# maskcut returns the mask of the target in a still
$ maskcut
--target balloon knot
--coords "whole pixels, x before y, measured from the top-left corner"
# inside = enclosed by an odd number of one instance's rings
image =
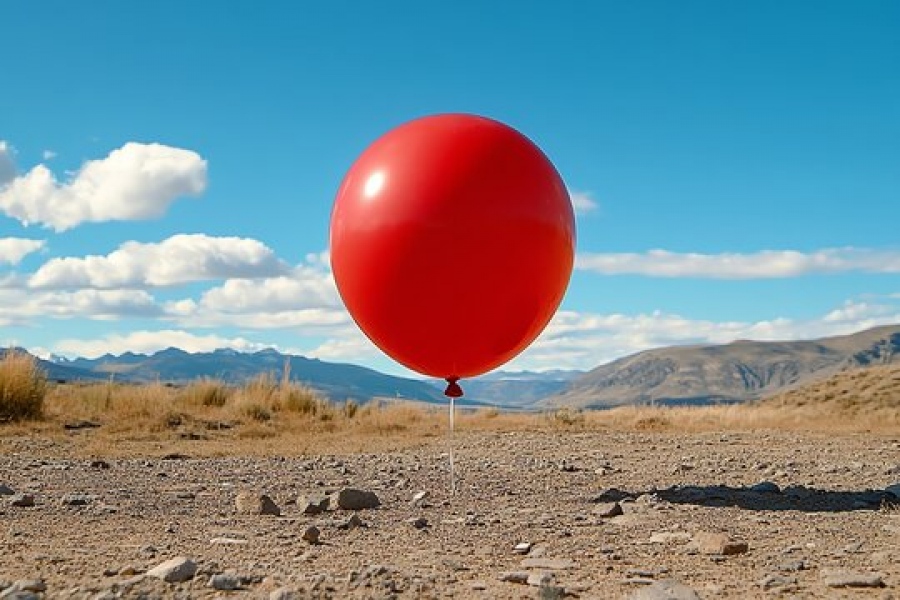
[[[448,385],[444,392],[444,395],[451,398],[457,398],[461,397],[465,394],[462,389],[457,382],[458,382],[459,378],[457,377],[451,377],[446,379]]]

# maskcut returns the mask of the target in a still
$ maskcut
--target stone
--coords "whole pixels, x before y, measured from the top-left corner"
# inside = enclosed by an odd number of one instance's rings
[[[4,484],[0,484],[0,496],[11,496],[15,494],[15,491],[10,487]]]
[[[781,492],[781,490],[779,486],[773,482],[769,481],[762,481],[756,484],[755,484],[749,488],[751,491],[759,493],[768,493],[777,494]]]
[[[797,577],[777,574],[770,574],[759,580],[759,585],[765,590],[790,587],[797,585],[798,581]]]
[[[885,586],[882,576],[877,573],[863,573],[854,571],[838,569],[827,569],[822,571],[821,576],[826,586],[836,588],[879,588]]]
[[[893,496],[896,499],[900,500],[900,483],[896,483],[888,486],[885,489],[886,494]]]
[[[576,567],[576,563],[570,559],[566,559],[537,557],[530,557],[522,560],[520,565],[524,568],[546,569],[553,570],[562,570],[571,569]]]
[[[331,500],[336,507],[345,510],[360,510],[373,509],[379,507],[381,503],[378,497],[374,492],[352,488],[343,488],[332,496]]]
[[[225,537],[218,537],[210,539],[210,544],[217,545],[219,544],[224,545],[235,545],[246,544],[248,540],[239,538]]]
[[[700,597],[695,590],[676,581],[672,580],[661,580],[640,589],[626,598],[629,600],[700,600]]]
[[[23,579],[15,582],[12,587],[21,592],[22,591],[40,593],[46,592],[47,586],[45,582],[41,579]]]
[[[416,529],[424,529],[428,527],[428,522],[427,518],[423,517],[417,517],[406,520],[410,525]]]
[[[368,527],[357,514],[354,514],[344,521],[341,521],[336,525],[338,529],[345,530],[349,530],[354,529],[360,527]]]
[[[103,470],[110,469],[111,465],[106,460],[97,459],[90,462],[90,468]]]
[[[422,506],[425,502],[429,496],[428,491],[420,491],[414,495],[411,502],[413,506],[418,507]]]
[[[275,503],[268,495],[246,490],[239,492],[235,500],[235,506],[238,513],[245,515],[261,515],[280,516],[281,512],[279,507]]]
[[[529,553],[533,545],[529,542],[521,542],[516,545],[513,550],[517,554],[524,555]]]
[[[608,503],[598,503],[592,512],[602,518],[611,518],[616,516],[620,516],[624,514],[622,507],[618,502],[612,502]]]
[[[158,565],[147,571],[146,575],[155,578],[160,579],[168,583],[178,583],[187,581],[192,579],[197,571],[197,564],[189,558],[185,557],[175,557]]]
[[[269,595],[269,600],[301,600],[301,595],[295,590],[288,587],[283,587],[272,591]]]
[[[318,527],[312,526],[307,527],[302,536],[302,539],[313,545],[318,544],[321,533]]]
[[[83,494],[67,494],[62,497],[61,502],[65,506],[86,506],[92,503],[93,497]]]
[[[302,514],[309,515],[317,515],[327,511],[330,505],[330,499],[326,496],[309,496],[300,498],[297,502],[297,504]]]
[[[35,499],[32,494],[17,494],[12,497],[10,503],[12,506],[19,507],[35,507]]]
[[[732,540],[726,533],[706,532],[700,532],[694,535],[694,542],[699,552],[708,555],[719,555],[726,556],[740,554],[748,552],[750,546],[745,542]]]
[[[539,587],[538,598],[540,600],[561,600],[566,597],[566,590],[563,586],[549,585],[543,585]]]
[[[212,575],[207,583],[207,587],[222,591],[231,591],[239,589],[241,586],[240,578],[234,573],[221,573]]]
[[[528,580],[529,573],[525,571],[513,571],[511,572],[502,572],[498,578],[500,581],[519,584],[526,584]]]
[[[555,580],[554,574],[546,571],[530,572],[526,581],[529,586],[540,587],[551,585]]]
[[[12,587],[0,593],[0,597],[4,600],[40,600],[42,596],[34,592],[23,590],[19,590],[14,587]]]
[[[655,532],[650,536],[649,541],[651,543],[667,544],[671,543],[686,542],[690,540],[692,536],[687,532]]]
[[[603,490],[591,499],[591,502],[596,503],[619,502],[628,499],[632,499],[633,495],[627,492],[614,488],[608,488]]]

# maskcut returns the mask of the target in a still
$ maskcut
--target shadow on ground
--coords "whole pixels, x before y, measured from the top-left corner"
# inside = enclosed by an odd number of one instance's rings
[[[716,507],[736,506],[744,509],[758,511],[775,511],[790,510],[806,512],[846,512],[862,510],[876,510],[885,505],[900,505],[900,500],[887,492],[880,490],[846,491],[842,490],[827,490],[802,486],[793,486],[782,489],[773,486],[769,489],[761,489],[757,486],[745,487],[735,487],[723,485],[692,486],[686,485],[635,493],[613,489],[607,490],[595,498],[594,502],[610,502],[633,499],[645,494],[649,494],[669,503]]]

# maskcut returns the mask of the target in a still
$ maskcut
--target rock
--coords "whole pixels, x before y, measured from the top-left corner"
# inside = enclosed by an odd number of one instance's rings
[[[217,537],[210,540],[210,544],[235,545],[246,544],[248,540],[239,538],[225,537]]]
[[[487,584],[483,581],[472,581],[470,584],[471,589],[478,591],[484,591],[488,589]]]
[[[555,581],[555,577],[553,573],[542,571],[538,571],[529,574],[527,578],[526,583],[531,586],[538,587],[549,586]]]
[[[269,600],[300,600],[301,598],[300,594],[294,589],[287,587],[283,587],[272,591],[269,595]]]
[[[90,468],[104,470],[111,468],[111,464],[104,460],[97,459],[90,462]]]
[[[822,577],[826,586],[836,588],[879,588],[885,586],[882,576],[876,573],[862,573],[853,571],[836,569],[838,570],[827,569],[822,571]]]
[[[628,499],[632,499],[633,495],[627,492],[614,488],[607,488],[599,493],[591,499],[591,502],[596,503],[619,502]]]
[[[231,591],[239,589],[241,586],[240,578],[234,573],[221,573],[212,575],[207,583],[207,587],[222,591]]]
[[[776,574],[769,574],[759,581],[759,585],[765,590],[795,586],[798,581],[796,577]]]
[[[638,590],[626,598],[629,600],[701,600],[696,591],[691,588],[673,580],[661,580],[647,586]]]
[[[529,577],[529,573],[524,571],[514,571],[512,572],[502,572],[498,578],[500,581],[519,584],[526,584]]]
[[[806,569],[806,565],[805,561],[801,560],[794,560],[781,563],[777,567],[779,571],[786,572],[795,572],[800,571]]]
[[[189,558],[183,557],[177,557],[162,563],[147,571],[146,575],[155,578],[160,579],[168,583],[176,583],[188,581],[193,578],[197,571],[197,564]]]
[[[532,547],[532,544],[529,542],[521,542],[516,545],[513,550],[517,554],[523,555],[528,554]]]
[[[351,488],[343,488],[334,494],[331,499],[334,505],[338,508],[346,510],[358,510],[373,509],[379,507],[381,503],[377,495],[373,491],[362,490]]]
[[[17,494],[12,497],[10,502],[12,506],[19,507],[35,507],[35,499],[33,495],[29,494]]]
[[[86,506],[92,503],[93,497],[83,494],[67,494],[62,497],[61,502],[65,506]]]
[[[246,490],[239,492],[235,500],[236,509],[239,514],[248,515],[263,515],[280,516],[281,512],[279,507],[275,503],[268,495]]]
[[[414,507],[419,507],[423,505],[427,499],[429,495],[428,491],[420,491],[414,495],[411,502]]]
[[[770,493],[777,494],[781,492],[781,490],[779,486],[773,482],[769,481],[762,481],[756,484],[755,484],[749,488],[751,491],[759,493]]]
[[[559,559],[539,557],[532,557],[521,560],[521,566],[524,568],[547,569],[552,570],[564,570],[574,568],[576,567],[576,563],[569,559]]]
[[[649,539],[649,543],[657,543],[664,544],[682,542],[686,542],[690,540],[692,536],[687,532],[654,532]]]
[[[416,529],[424,529],[428,527],[428,520],[423,517],[416,517],[406,520],[410,525]]]
[[[591,511],[602,518],[610,518],[623,515],[624,512],[621,506],[618,502],[613,502],[609,503],[600,503]]]
[[[888,486],[885,489],[886,494],[893,496],[896,499],[900,499],[900,483],[896,483]]]
[[[330,505],[330,499],[326,496],[307,496],[298,499],[297,504],[302,514],[311,515],[317,515],[327,511]]]
[[[12,587],[18,591],[41,593],[46,592],[47,586],[45,582],[41,579],[24,579],[14,582]]]
[[[8,486],[4,484],[0,484],[0,496],[11,496],[15,494],[14,490]]]
[[[538,597],[539,600],[562,600],[566,595],[566,590],[564,587],[553,585],[542,585],[539,590]]]
[[[302,539],[313,545],[318,544],[321,533],[318,527],[314,526],[309,526],[303,533]]]
[[[4,600],[40,600],[42,596],[34,592],[23,590],[17,590],[14,586],[0,593],[0,597]]]
[[[348,530],[353,529],[360,527],[368,527],[357,514],[353,514],[346,520],[340,522],[336,525],[338,529],[344,530]]]
[[[694,535],[694,542],[699,552],[708,555],[721,555],[725,556],[746,553],[749,548],[748,543],[732,540],[726,533],[704,532],[700,532]]]

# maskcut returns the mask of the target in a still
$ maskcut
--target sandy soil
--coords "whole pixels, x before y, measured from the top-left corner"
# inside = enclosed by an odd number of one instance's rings
[[[162,458],[73,458],[67,441],[28,436],[0,436],[0,483],[15,495],[0,495],[0,588],[7,597],[111,598],[115,597],[410,598],[765,598],[900,598],[900,501],[884,490],[900,481],[900,436],[775,433],[460,433],[454,438],[457,494],[450,496],[446,439],[436,438],[414,448],[393,453],[313,456],[195,458],[190,453]],[[382,506],[360,511],[333,509],[319,515],[303,515],[304,495],[327,493],[347,486],[376,492]],[[282,511],[280,516],[240,513],[234,500],[243,489],[268,494]],[[175,557],[190,557],[197,571],[184,582],[168,583],[146,572]],[[321,531],[319,544],[311,544],[302,537],[313,524]],[[685,585],[665,595],[666,579]],[[21,507],[22,494],[32,494],[35,506]],[[421,490],[429,494],[418,506],[411,501]],[[363,521],[360,527],[348,522],[354,513]],[[522,542],[532,545],[528,551],[514,549]],[[778,485],[751,488],[764,480]]]

